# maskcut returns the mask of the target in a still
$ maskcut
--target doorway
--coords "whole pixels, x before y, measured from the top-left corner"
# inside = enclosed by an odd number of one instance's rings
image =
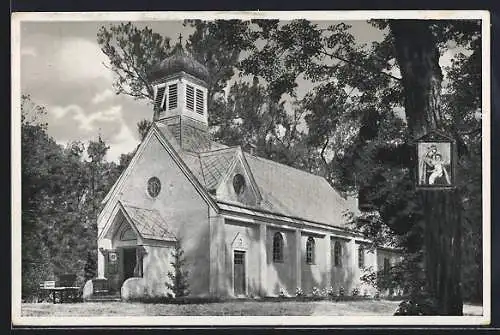
[[[135,247],[133,248],[124,248],[123,251],[123,281],[124,281],[129,278],[134,277],[134,270],[136,266],[136,249]]]
[[[245,251],[234,251],[234,292],[235,296],[246,295],[246,280]]]

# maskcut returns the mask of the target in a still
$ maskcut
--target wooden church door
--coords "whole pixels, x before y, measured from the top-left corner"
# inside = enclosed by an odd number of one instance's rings
[[[241,295],[246,295],[246,284],[245,261],[245,251],[234,251],[234,293],[236,296]]]
[[[134,269],[136,265],[136,248],[124,248],[123,251],[123,281],[134,276]]]

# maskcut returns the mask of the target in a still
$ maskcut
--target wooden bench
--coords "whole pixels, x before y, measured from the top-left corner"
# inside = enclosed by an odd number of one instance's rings
[[[42,301],[47,299],[47,297],[51,297],[54,304],[58,302],[62,303],[67,302],[73,302],[79,300],[81,297],[81,288],[75,285],[76,279],[76,274],[63,274],[65,275],[60,275],[57,281],[45,281],[40,284],[40,292],[39,296],[38,301]]]

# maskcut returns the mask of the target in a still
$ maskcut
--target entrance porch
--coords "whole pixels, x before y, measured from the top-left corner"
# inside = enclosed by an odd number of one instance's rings
[[[119,295],[124,299],[134,296],[143,296],[147,294],[166,294],[165,289],[165,282],[169,264],[169,257],[176,238],[169,230],[166,223],[156,210],[146,209],[118,202],[111,218],[110,224],[102,231],[98,241],[99,252],[98,265],[98,279],[105,280],[109,294]]]

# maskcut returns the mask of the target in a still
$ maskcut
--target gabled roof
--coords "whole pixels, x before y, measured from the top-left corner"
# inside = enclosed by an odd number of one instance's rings
[[[198,148],[212,148],[207,150],[196,152],[191,152],[181,149],[177,143],[174,147],[191,171],[198,179],[207,191],[215,189],[228,172],[236,158],[236,153],[241,152],[248,165],[249,173],[253,178],[262,199],[257,209],[273,212],[282,215],[327,224],[331,226],[345,227],[343,216],[346,211],[357,212],[357,203],[352,199],[345,199],[322,177],[266,159],[243,152],[240,147],[228,147],[212,141],[204,140],[208,142],[199,144]],[[176,142],[174,137],[170,134],[167,127],[159,127],[167,140]],[[225,199],[216,199],[223,202]]]
[[[345,199],[322,177],[266,159],[243,152],[240,147],[228,147],[210,140],[208,136],[194,137],[194,141],[200,141],[187,150],[181,148],[167,126],[157,121],[151,131],[155,128],[182,161],[183,168],[194,177],[193,181],[211,204],[217,209],[228,199],[218,199],[212,192],[230,172],[236,157],[241,156],[244,167],[256,188],[260,201],[254,206],[255,210],[293,218],[320,223],[341,228],[345,228],[345,221],[343,217],[346,211],[358,212],[356,199]],[[161,231],[157,232],[155,227],[163,227],[161,216],[153,210],[143,209],[128,205],[127,210],[132,220],[137,222],[145,236],[163,236]],[[141,226],[142,222],[147,222],[145,226]]]
[[[142,238],[169,241],[175,241],[176,239],[175,235],[170,231],[167,223],[161,216],[158,210],[142,208],[120,201],[125,216],[129,222],[135,229],[139,233]]]
[[[244,153],[246,159],[263,198],[261,205],[262,209],[282,214],[287,216],[300,218],[339,227],[344,226],[342,218],[346,210],[356,211],[356,202],[344,198],[322,177],[263,158],[246,153]]]
[[[200,153],[199,156],[206,188],[209,190],[217,187],[220,181],[227,173],[230,167],[236,156],[237,147],[231,147],[229,148],[221,149],[208,152]]]

